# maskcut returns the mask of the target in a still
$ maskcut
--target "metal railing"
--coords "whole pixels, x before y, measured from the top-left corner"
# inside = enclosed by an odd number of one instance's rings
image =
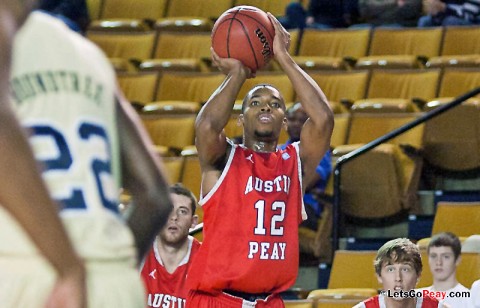
[[[357,149],[342,156],[336,161],[336,165],[334,169],[334,192],[333,209],[332,244],[333,247],[332,252],[333,254],[339,247],[340,234],[339,230],[341,221],[341,194],[340,190],[341,178],[341,169],[344,164],[352,160],[369,151],[379,145],[386,142],[411,129],[459,105],[468,99],[480,93],[480,87],[458,97],[449,103],[432,110],[426,113],[409,123],[394,130],[387,134],[372,141]]]

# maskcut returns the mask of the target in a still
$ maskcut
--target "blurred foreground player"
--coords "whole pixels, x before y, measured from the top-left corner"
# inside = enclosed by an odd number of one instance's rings
[[[187,283],[191,290],[187,299],[187,307],[285,307],[279,293],[291,287],[296,280],[298,267],[298,226],[304,213],[302,198],[302,182],[309,182],[314,175],[316,167],[328,148],[333,127],[333,116],[325,96],[316,83],[296,65],[288,53],[289,35],[273,16],[269,14],[275,28],[273,50],[276,59],[292,83],[309,117],[302,131],[300,141],[287,146],[285,150],[277,150],[278,140],[282,128],[286,128],[285,103],[278,89],[270,85],[260,84],[252,88],[244,99],[241,118],[244,127],[243,144],[235,145],[226,138],[223,130],[229,119],[236,98],[246,79],[253,75],[239,60],[220,58],[212,52],[213,63],[226,75],[225,80],[210,98],[197,117],[196,126],[196,143],[202,171],[202,187],[200,203],[204,211],[204,240],[188,274]]]
[[[68,29],[62,22],[42,12],[32,12],[15,38],[11,82],[14,107],[22,123],[31,133],[31,143],[36,157],[44,166],[43,176],[53,197],[60,205],[60,215],[76,250],[84,260],[87,271],[88,284],[87,289],[88,307],[145,307],[144,291],[136,266],[150,246],[156,233],[166,220],[171,209],[168,188],[159,163],[150,152],[146,135],[140,128],[134,112],[117,90],[115,74],[108,61],[100,50],[84,38]],[[52,287],[56,275],[36,253],[29,240],[10,219],[2,225],[2,232],[8,234],[9,241],[0,241],[0,250],[17,256],[19,270],[1,278],[11,282],[3,291],[19,302],[15,307],[39,307]],[[124,176],[122,185],[134,196],[135,207],[128,220],[129,228],[118,213],[118,202],[120,175]],[[50,227],[44,223],[44,228]]]
[[[85,307],[85,277],[84,268],[80,258],[76,255],[57,214],[57,207],[49,196],[48,191],[40,176],[33,154],[25,136],[11,108],[8,85],[11,63],[11,54],[14,36],[35,4],[35,1],[1,0],[0,5],[0,143],[0,277],[0,306],[5,307],[31,307],[40,305],[39,299],[35,298],[33,302],[23,300],[22,293],[28,293],[31,285],[34,289],[41,282],[33,277],[27,280],[19,275],[19,271],[30,269],[37,264],[31,264],[32,259],[26,258],[22,259],[21,244],[14,241],[16,237],[11,237],[11,232],[19,233],[30,242],[33,250],[44,257],[44,261],[56,274],[56,280],[50,279],[50,294],[44,293],[43,302],[48,301],[50,307]]]

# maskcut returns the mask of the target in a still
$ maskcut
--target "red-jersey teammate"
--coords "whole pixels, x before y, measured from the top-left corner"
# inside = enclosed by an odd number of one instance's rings
[[[325,96],[317,84],[293,61],[288,52],[290,36],[273,16],[269,14],[275,28],[273,50],[276,59],[290,80],[309,117],[302,130],[300,142],[290,145],[284,150],[276,150],[281,129],[286,127],[285,102],[279,91],[273,85],[256,85],[245,97],[240,118],[244,128],[243,145],[235,145],[226,139],[223,129],[228,121],[236,98],[245,80],[254,75],[239,60],[220,58],[212,51],[213,62],[226,75],[226,79],[201,110],[196,122],[196,143],[202,171],[202,198],[200,202],[204,211],[204,241],[189,271],[187,283],[190,290],[186,307],[242,307],[256,305],[255,307],[285,307],[279,293],[291,287],[296,279],[298,267],[298,225],[302,218],[302,183],[306,183],[314,177],[316,167],[328,148],[333,127],[333,116]]]
[[[149,307],[184,308],[188,291],[185,284],[188,271],[192,260],[201,245],[199,241],[189,235],[189,229],[196,225],[198,218],[195,212],[197,201],[193,193],[180,184],[176,184],[170,187],[170,197],[174,206],[173,210],[170,214],[167,224],[161,230],[155,240],[152,248],[148,254],[144,262],[141,273],[143,279],[145,283],[147,294],[147,303]]]

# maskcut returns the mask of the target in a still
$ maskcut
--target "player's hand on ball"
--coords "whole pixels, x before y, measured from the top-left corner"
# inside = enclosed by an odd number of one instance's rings
[[[269,12],[267,13],[274,27],[275,31],[275,36],[273,41],[273,45],[274,57],[276,57],[282,54],[288,53],[288,52],[290,45],[290,34],[273,15]]]
[[[222,58],[216,54],[212,47],[211,49],[212,59],[212,65],[216,67],[223,73],[226,75],[236,72],[240,72],[245,75],[246,78],[252,78],[256,76],[252,73],[251,69],[246,66],[240,61],[236,59],[232,58]]]

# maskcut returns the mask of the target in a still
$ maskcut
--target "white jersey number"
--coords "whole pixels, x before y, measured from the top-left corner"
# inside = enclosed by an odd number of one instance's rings
[[[79,127],[77,132],[80,142],[89,142],[91,137],[96,137],[104,142],[108,152],[107,159],[93,158],[90,165],[96,184],[99,197],[103,206],[115,212],[118,211],[116,202],[108,199],[102,186],[102,179],[111,178],[110,145],[108,137],[104,128],[96,124],[84,122]],[[51,138],[57,149],[57,153],[51,157],[44,157],[40,160],[43,162],[46,169],[43,173],[54,172],[65,172],[67,175],[74,162],[70,149],[64,135],[59,130],[47,125],[34,125],[30,127],[32,131],[33,137]],[[87,208],[82,187],[70,187],[70,192],[69,197],[56,200],[63,205],[64,209],[85,209]]]
[[[272,211],[280,210],[280,213],[276,214],[271,217],[270,230],[270,235],[280,236],[284,234],[284,230],[283,226],[278,227],[277,223],[283,222],[285,215],[285,202],[281,201],[276,201],[271,204]],[[254,234],[259,235],[266,235],[265,220],[265,200],[258,200],[254,206],[257,211],[257,224],[254,230]]]

